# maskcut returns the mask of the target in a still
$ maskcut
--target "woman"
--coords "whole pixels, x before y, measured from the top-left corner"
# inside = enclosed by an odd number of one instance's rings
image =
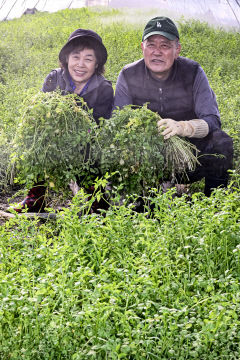
[[[103,74],[104,70],[104,66],[107,60],[107,51],[100,36],[92,30],[81,29],[77,29],[70,35],[68,40],[59,53],[60,68],[53,70],[45,79],[42,89],[43,92],[51,92],[60,89],[63,95],[70,93],[75,93],[86,102],[88,107],[93,110],[93,117],[98,124],[100,117],[110,118],[113,102],[113,89],[111,83],[104,78]],[[44,207],[45,186],[41,184],[36,184],[29,192],[24,200],[14,208],[17,212],[21,212],[25,207],[30,212],[40,212]]]
[[[113,100],[113,89],[111,83],[103,77],[104,65],[107,60],[107,51],[100,36],[92,30],[76,29],[70,36],[66,44],[64,45],[59,54],[59,60],[62,67],[52,71],[45,79],[42,90],[44,92],[50,92],[60,88],[64,94],[69,93],[75,93],[84,99],[90,109],[93,109],[93,117],[98,124],[99,117],[110,118]]]

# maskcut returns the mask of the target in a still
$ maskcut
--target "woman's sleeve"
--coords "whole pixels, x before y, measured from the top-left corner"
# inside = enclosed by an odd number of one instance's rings
[[[51,92],[56,90],[57,84],[57,72],[56,70],[52,70],[50,74],[48,74],[44,81],[43,85],[41,90],[44,92]]]
[[[95,105],[93,109],[93,116],[97,123],[98,123],[99,118],[102,117],[108,120],[111,116],[112,108],[114,99],[114,95],[112,85],[108,82],[103,84],[103,86],[100,86],[98,92],[98,98]]]

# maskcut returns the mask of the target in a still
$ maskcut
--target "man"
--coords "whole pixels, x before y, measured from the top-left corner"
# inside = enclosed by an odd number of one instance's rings
[[[166,17],[155,17],[149,21],[144,29],[141,46],[143,54],[143,58],[124,67],[120,73],[117,81],[114,107],[122,107],[129,104],[138,105],[148,104],[149,109],[159,113],[162,119],[158,123],[158,127],[166,139],[174,135],[186,137],[197,147],[201,155],[199,159],[201,165],[193,172],[188,172],[188,180],[192,182],[205,178],[205,193],[208,197],[214,188],[227,185],[228,179],[228,170],[232,168],[233,146],[232,140],[221,128],[220,117],[215,95],[210,87],[206,74],[197,62],[180,56],[181,47],[178,29],[172,20]]]

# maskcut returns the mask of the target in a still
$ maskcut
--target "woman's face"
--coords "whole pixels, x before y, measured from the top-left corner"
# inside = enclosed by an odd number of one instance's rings
[[[68,70],[73,80],[76,87],[84,85],[91,77],[94,73],[97,67],[97,61],[94,50],[85,48],[83,49],[79,47],[76,47],[68,56],[67,63],[68,61]]]

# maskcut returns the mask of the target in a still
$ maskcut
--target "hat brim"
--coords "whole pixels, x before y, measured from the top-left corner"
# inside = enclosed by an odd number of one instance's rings
[[[94,36],[87,35],[79,35],[72,38],[63,46],[59,53],[59,58],[60,62],[64,62],[65,61],[65,57],[66,51],[70,44],[76,39],[89,39],[93,40],[99,45],[102,52],[103,58],[103,64],[105,64],[107,60],[107,51],[105,47],[102,42],[98,41]]]
[[[150,36],[155,35],[160,35],[165,37],[170,40],[174,40],[178,39],[178,37],[172,34],[166,32],[160,31],[153,31],[155,32],[151,32],[146,35],[143,37],[143,41],[150,37]]]

